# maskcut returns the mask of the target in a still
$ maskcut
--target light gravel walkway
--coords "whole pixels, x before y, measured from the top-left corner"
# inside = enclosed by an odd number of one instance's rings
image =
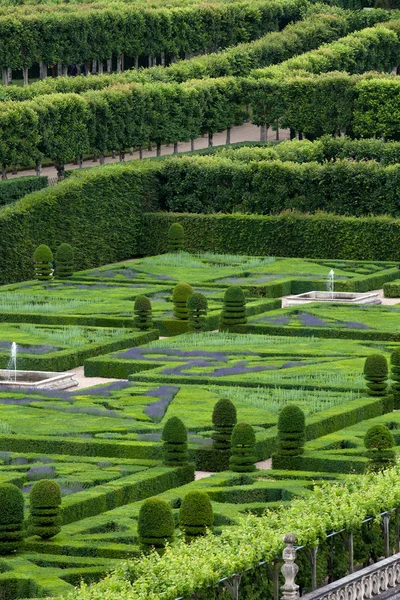
[[[86,377],[84,374],[84,367],[82,366],[70,370],[70,372],[74,373],[74,379],[78,382],[78,386],[70,389],[73,391],[93,386],[101,384],[104,384],[116,381],[121,381],[117,379],[96,377]]]

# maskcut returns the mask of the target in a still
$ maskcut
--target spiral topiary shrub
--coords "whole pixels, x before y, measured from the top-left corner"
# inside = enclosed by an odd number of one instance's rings
[[[66,278],[72,276],[74,271],[74,251],[71,245],[66,243],[62,243],[58,248],[56,254],[56,266],[55,273],[58,278]]]
[[[0,484],[0,554],[4,555],[9,554],[17,550],[21,546],[23,538],[24,502],[24,498],[22,493],[19,488],[12,484],[8,483]]]
[[[138,539],[144,550],[154,547],[160,549],[164,548],[166,544],[173,541],[175,526],[172,511],[170,506],[164,499],[153,497],[144,501],[140,509],[138,520]]]
[[[392,351],[390,362],[391,364],[391,378],[393,382],[391,387],[391,391],[393,399],[393,406],[396,410],[400,408],[400,349]]]
[[[246,313],[246,305],[245,296],[242,289],[238,286],[230,286],[224,294],[223,307],[220,318],[220,325],[219,327],[220,331],[228,331],[234,326],[246,324],[247,320]]]
[[[233,430],[231,440],[231,454],[229,462],[229,469],[235,472],[251,472],[256,470],[255,463],[257,459],[255,455],[255,445],[256,439],[253,427],[246,423],[238,423]]]
[[[35,273],[35,278],[39,280],[51,280],[53,277],[53,255],[51,249],[46,245],[42,244],[36,248],[34,253],[33,258]]]
[[[212,469],[215,471],[221,471],[226,470],[229,466],[229,462],[231,443],[231,438],[233,429],[237,421],[236,407],[229,399],[223,398],[215,404],[213,412],[212,419],[214,430],[211,436],[213,440],[213,465]]]
[[[364,438],[364,444],[367,450],[366,454],[369,459],[369,463],[368,466],[369,470],[376,471],[391,467],[395,462],[395,453],[392,449],[394,445],[394,439],[392,434],[388,427],[379,423],[369,428]]]
[[[182,225],[178,223],[173,223],[168,230],[168,252],[178,252],[184,250],[184,229]]]
[[[60,487],[55,481],[47,479],[42,479],[34,484],[29,496],[30,504],[30,510],[29,531],[30,535],[37,535],[46,540],[51,538],[58,534],[61,530],[62,521],[61,512],[61,492]]]
[[[187,320],[189,314],[187,306],[187,301],[189,296],[193,294],[193,288],[189,284],[185,283],[178,283],[174,288],[172,296],[174,307],[174,316],[179,319],[183,320]]]
[[[368,395],[373,396],[385,396],[387,391],[388,366],[386,357],[380,354],[374,354],[367,357],[364,364],[364,376],[366,380],[367,390]]]
[[[188,461],[187,430],[183,422],[177,417],[171,417],[165,424],[162,432],[164,463],[165,465],[174,467],[186,465]]]
[[[179,527],[184,532],[187,543],[206,533],[207,529],[212,530],[214,522],[214,515],[210,499],[206,492],[198,491],[191,491],[183,498],[179,513]]]
[[[134,327],[138,328],[139,330],[144,331],[151,329],[153,325],[152,320],[152,310],[151,301],[146,296],[142,295],[136,298],[134,305]]]
[[[189,326],[188,328],[190,332],[194,332],[198,333],[204,330],[205,324],[205,318],[207,311],[208,306],[207,299],[205,295],[201,293],[193,293],[187,298],[187,303]]]
[[[304,453],[305,433],[305,416],[303,411],[296,405],[288,404],[282,408],[279,414],[278,421],[277,450],[272,459],[272,467],[278,469],[298,470],[298,458]]]

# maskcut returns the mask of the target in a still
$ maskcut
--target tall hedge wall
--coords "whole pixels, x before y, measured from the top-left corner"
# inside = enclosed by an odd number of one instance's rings
[[[6,181],[0,181],[0,205],[10,204],[11,203],[34,191],[41,189],[48,186],[48,180],[47,176],[41,176],[39,177],[22,177],[13,179]]]

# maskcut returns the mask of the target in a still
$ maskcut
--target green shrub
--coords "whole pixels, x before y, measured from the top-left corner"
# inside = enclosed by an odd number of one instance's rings
[[[173,467],[186,465],[188,461],[187,430],[183,422],[177,417],[171,417],[165,424],[162,432],[163,448],[164,464]]]
[[[391,391],[393,398],[394,405],[394,409],[400,409],[400,349],[392,351],[390,362],[391,364],[391,378],[393,382],[391,386]]]
[[[19,488],[12,484],[8,483],[4,483],[0,485],[0,554],[9,554],[17,549],[21,546],[23,538],[24,500],[23,495]]]
[[[35,278],[39,280],[48,280],[52,279],[53,275],[53,255],[49,247],[45,244],[41,244],[35,251],[33,257],[35,272]]]
[[[388,427],[379,423],[369,428],[364,438],[364,444],[367,450],[366,454],[369,459],[369,469],[373,471],[382,470],[391,466],[395,463],[395,453],[392,449],[394,445],[394,439],[392,434]]]
[[[237,414],[235,406],[230,399],[222,398],[215,405],[213,411],[212,419],[214,430],[211,436],[213,440],[213,456],[211,461],[214,465],[213,470],[218,471],[222,471],[227,469],[229,465],[232,432],[237,420]]]
[[[213,528],[214,520],[214,516],[211,502],[207,493],[195,490],[186,494],[183,499],[179,512],[179,528],[183,531],[188,542],[206,533],[207,529],[209,530]]]
[[[145,295],[141,295],[136,298],[134,305],[134,319],[133,323],[135,327],[142,331],[145,331],[151,329],[153,325],[152,320],[152,310],[151,301]]]
[[[29,533],[32,535],[37,535],[46,540],[51,538],[58,534],[61,530],[62,521],[61,512],[61,492],[60,487],[54,480],[42,479],[34,484],[29,496],[30,502],[30,512]]]
[[[255,447],[256,439],[253,427],[246,423],[238,423],[233,430],[231,440],[231,454],[229,464],[230,470],[237,472],[251,472],[257,469],[254,463],[255,463],[257,459],[255,455]]]
[[[59,278],[63,278],[72,277],[74,270],[74,251],[71,245],[66,243],[63,243],[58,247],[55,258],[56,262],[56,266],[55,275]]]
[[[11,203],[34,191],[40,190],[48,185],[48,176],[38,176],[26,177],[24,176],[13,179],[4,181],[0,181],[0,206]]]
[[[205,324],[205,319],[207,312],[208,305],[206,296],[203,294],[198,292],[190,295],[187,300],[188,318],[189,321],[188,328],[189,331],[198,333],[204,330]]]
[[[174,306],[174,316],[179,319],[184,320],[188,320],[188,314],[187,301],[190,295],[193,294],[193,288],[189,284],[185,283],[178,283],[173,290],[172,298]]]
[[[388,365],[387,362],[386,357],[380,354],[374,354],[367,357],[364,364],[364,376],[366,380],[367,390],[368,395],[373,396],[385,396],[387,392]]]
[[[168,230],[168,252],[178,252],[184,250],[184,229],[182,225],[178,223],[173,223]]]
[[[305,436],[305,416],[303,411],[296,405],[288,404],[282,408],[279,414],[278,421],[277,450],[273,457],[272,462],[273,468],[280,469],[292,469],[296,464],[296,459],[303,454],[304,450]]]
[[[246,324],[247,320],[246,315],[246,309],[245,296],[243,290],[238,286],[230,286],[226,291],[224,295],[223,307],[220,319],[220,331],[229,331],[230,328],[239,325]]]
[[[146,549],[153,547],[163,549],[167,543],[171,543],[173,541],[175,526],[172,511],[170,505],[164,500],[160,498],[154,497],[145,500],[140,509],[138,520],[138,536],[140,544]]]

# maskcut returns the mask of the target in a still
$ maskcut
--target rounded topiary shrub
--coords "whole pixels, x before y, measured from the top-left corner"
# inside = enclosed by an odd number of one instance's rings
[[[388,365],[386,357],[380,354],[374,354],[367,357],[364,364],[364,376],[366,380],[368,396],[384,396],[387,391]]]
[[[200,491],[191,491],[183,498],[179,513],[179,526],[185,535],[186,541],[190,541],[206,533],[207,529],[212,530],[214,522],[214,516],[211,502],[207,493]]]
[[[201,293],[193,293],[188,297],[187,302],[188,315],[189,325],[189,331],[198,333],[204,330],[205,324],[205,317],[207,313],[208,304],[207,299],[205,295]]]
[[[233,430],[231,438],[231,454],[229,464],[230,470],[237,472],[251,472],[256,470],[255,463],[257,459],[255,455],[255,447],[256,439],[253,427],[246,423],[238,423]]]
[[[175,526],[172,511],[170,505],[164,500],[160,498],[155,497],[145,500],[140,509],[138,520],[138,536],[140,544],[146,549],[151,547],[160,548],[164,548],[166,544],[173,541]]]
[[[391,355],[390,361],[391,365],[391,378],[393,382],[391,388],[391,392],[393,397],[394,409],[400,409],[400,349],[393,351]]]
[[[152,328],[152,310],[151,301],[146,296],[142,295],[136,298],[134,305],[134,327],[138,328],[139,330],[144,331],[148,330]]]
[[[62,243],[58,248],[56,254],[56,266],[55,273],[58,278],[64,278],[72,276],[74,271],[74,251],[71,245],[66,243]]]
[[[193,294],[193,288],[189,284],[185,283],[178,283],[174,288],[172,296],[174,307],[174,316],[179,319],[183,320],[187,320],[189,315],[187,305],[187,301],[190,295]]]
[[[39,280],[49,280],[53,278],[53,256],[52,252],[48,246],[43,244],[36,248],[33,257],[34,266],[35,270],[35,278]]]
[[[392,449],[394,445],[394,439],[392,434],[388,427],[379,423],[369,428],[364,438],[364,444],[367,450],[367,456],[370,460],[368,466],[370,470],[376,471],[385,469],[393,465],[395,461],[395,453]]]
[[[171,417],[165,424],[162,432],[164,463],[165,465],[174,467],[186,465],[188,461],[187,430],[183,422],[177,417]]]
[[[288,404],[282,408],[279,414],[278,421],[277,450],[272,459],[272,464],[273,468],[294,470],[298,469],[298,457],[302,455],[304,451],[305,435],[305,416],[303,411],[296,405]]]
[[[213,470],[218,471],[226,470],[229,466],[229,462],[232,432],[237,420],[237,414],[235,405],[228,398],[221,398],[215,405],[213,410],[212,421],[214,430],[211,436],[213,440]]]
[[[168,230],[168,252],[178,252],[184,250],[184,229],[182,225],[178,223],[173,223]]]
[[[245,296],[242,289],[238,286],[230,286],[225,293],[223,303],[223,307],[220,318],[220,325],[219,327],[220,331],[228,331],[238,325],[243,325],[247,323],[246,310],[246,303]]]
[[[30,504],[30,510],[29,531],[30,535],[37,535],[44,539],[49,539],[58,534],[61,530],[62,521],[61,512],[61,492],[60,487],[55,481],[47,479],[42,479],[34,484],[29,496]]]
[[[15,551],[21,546],[23,538],[24,502],[24,498],[20,489],[14,485],[9,483],[0,484],[0,554],[9,554]]]

